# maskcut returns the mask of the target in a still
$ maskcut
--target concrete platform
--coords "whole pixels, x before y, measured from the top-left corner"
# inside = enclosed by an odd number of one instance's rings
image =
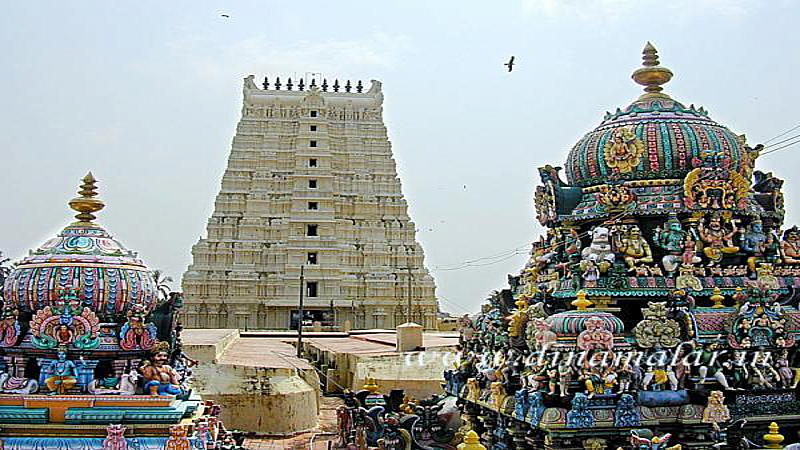
[[[237,330],[193,329],[184,331],[182,335],[185,352],[192,358],[199,360],[200,364],[193,369],[192,387],[205,398],[214,401],[223,407],[221,416],[227,427],[267,434],[291,434],[315,428],[318,420],[320,385],[316,370],[306,361],[296,357],[296,348],[279,338],[259,337],[242,337]]]

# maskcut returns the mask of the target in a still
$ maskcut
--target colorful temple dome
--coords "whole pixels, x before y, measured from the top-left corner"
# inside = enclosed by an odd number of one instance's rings
[[[90,173],[85,176],[78,196],[69,202],[71,208],[79,213],[75,216],[78,220],[64,228],[57,236],[47,241],[16,265],[4,284],[4,293],[7,304],[23,311],[33,312],[54,304],[66,291],[71,291],[81,299],[84,306],[89,306],[102,320],[123,316],[135,305],[139,311],[146,312],[152,310],[158,300],[158,288],[149,270],[134,252],[127,249],[100,226],[93,222],[95,213],[105,206],[97,196],[94,176]]]
[[[593,304],[587,298],[585,292],[580,291],[577,299],[571,303],[577,308],[574,310],[569,310],[554,314],[547,318],[546,322],[550,324],[550,329],[560,337],[576,337],[588,330],[606,330],[616,336],[621,335],[625,331],[623,321],[612,313],[588,308]]]
[[[643,52],[643,67],[635,71],[632,77],[638,83],[645,86],[645,93],[623,110],[618,109],[613,113],[607,113],[600,125],[585,135],[570,151],[565,166],[566,178],[569,185],[585,187],[620,180],[683,179],[695,166],[695,162],[711,154],[723,157],[730,162],[730,169],[739,172],[742,161],[747,159],[743,139],[724,126],[711,119],[703,108],[688,107],[661,92],[661,85],[666,83],[672,78],[672,72],[667,68],[660,66],[655,48],[648,42]]]

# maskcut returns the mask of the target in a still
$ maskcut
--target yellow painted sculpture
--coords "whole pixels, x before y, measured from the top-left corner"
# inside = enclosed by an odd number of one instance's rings
[[[510,337],[518,337],[522,335],[524,330],[524,327],[527,321],[527,311],[528,307],[527,302],[523,297],[516,301],[517,309],[510,317],[508,328],[508,333]]]
[[[636,135],[632,127],[624,127],[615,131],[612,138],[606,144],[604,148],[604,156],[606,164],[609,168],[618,170],[621,173],[628,173],[634,170],[640,163],[645,148],[644,144]]]
[[[496,410],[500,410],[507,396],[502,382],[493,382],[490,386],[490,395],[489,402]]]
[[[615,233],[615,242],[617,249],[622,255],[625,262],[629,269],[629,272],[634,272],[639,265],[653,263],[653,258],[651,249],[649,245],[642,235],[641,230],[638,226],[634,225],[626,230]]]

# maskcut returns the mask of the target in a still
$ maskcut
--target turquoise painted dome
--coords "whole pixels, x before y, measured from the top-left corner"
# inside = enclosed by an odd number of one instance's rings
[[[634,72],[633,78],[636,82],[645,86],[645,93],[623,110],[618,109],[613,113],[607,113],[600,125],[580,139],[570,152],[566,161],[565,170],[568,184],[583,187],[606,183],[610,181],[633,180],[681,179],[696,166],[695,162],[713,156],[718,160],[727,160],[731,170],[740,171],[745,151],[744,139],[710,118],[704,108],[688,107],[663,93],[661,86],[671,79],[672,71],[659,65],[655,49],[649,44],[644,50],[643,67]]]
[[[710,119],[703,108],[687,107],[677,101],[667,98],[647,98],[636,101],[626,108],[607,115],[599,126],[584,136],[570,151],[565,166],[566,177],[569,184],[583,187],[605,183],[611,180],[631,180],[676,179],[682,178],[695,167],[692,160],[701,159],[708,153],[725,156],[732,162],[731,169],[737,171],[745,149],[741,138],[727,128]]]

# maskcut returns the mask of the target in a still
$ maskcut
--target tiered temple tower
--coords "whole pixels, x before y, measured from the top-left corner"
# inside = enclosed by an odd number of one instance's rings
[[[408,214],[382,116],[383,95],[378,80],[365,92],[360,81],[355,85],[312,81],[307,87],[301,79],[297,84],[265,81],[261,90],[249,75],[244,81],[243,109],[212,217],[208,220],[207,235],[192,248],[193,261],[182,279],[187,306],[182,319],[186,327],[211,328],[260,328],[283,329],[296,326],[302,266],[305,283],[304,292],[305,320],[340,327],[347,321],[355,328],[389,328],[410,320],[431,328],[435,326],[437,309],[434,282],[424,265],[424,253],[415,236],[415,226]]]

